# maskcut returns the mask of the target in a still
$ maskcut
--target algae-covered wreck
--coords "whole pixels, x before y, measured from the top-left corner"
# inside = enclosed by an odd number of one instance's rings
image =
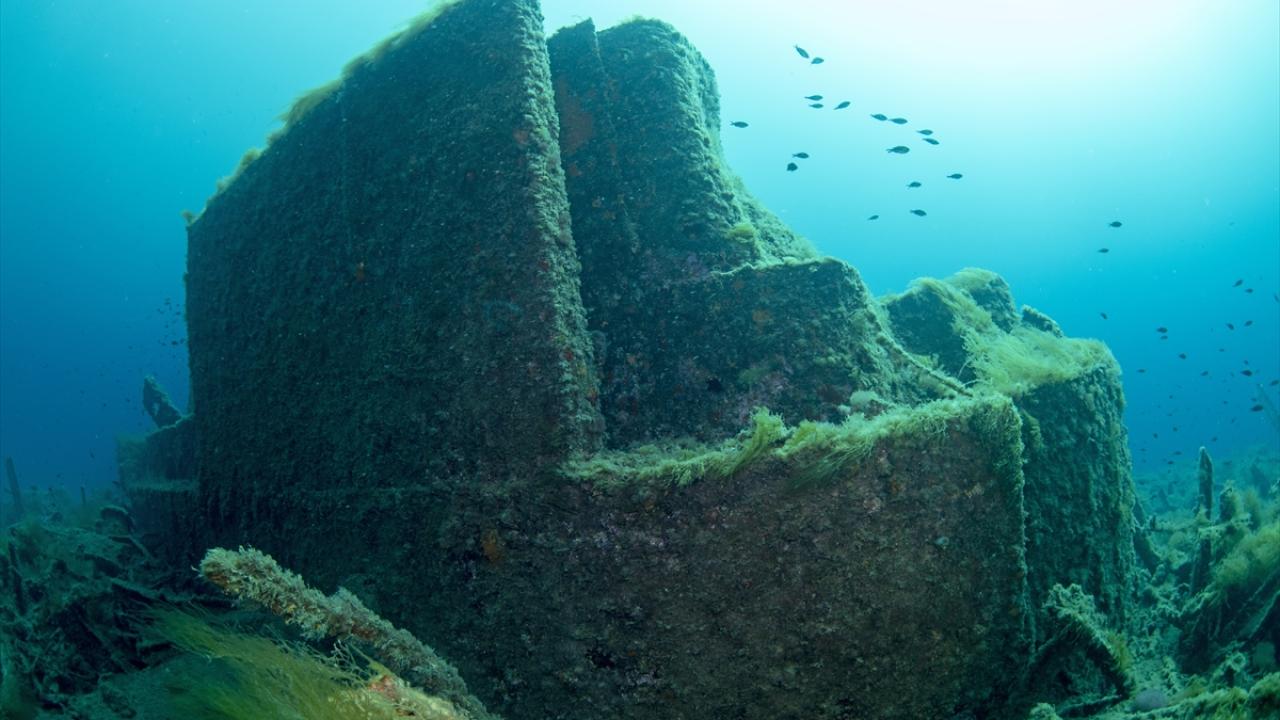
[[[820,255],[753,198],[722,161],[715,76],[695,48],[666,23],[641,19],[599,32],[588,21],[544,39],[536,0],[460,0],[351,65],[341,81],[310,97],[263,152],[251,156],[190,223],[187,286],[193,413],[123,450],[122,479],[150,548],[173,563],[193,563],[212,545],[254,545],[324,587],[343,586],[447,656],[488,709],[511,718],[922,718],[1026,716],[1030,688],[1056,687],[1064,676],[1096,678],[1099,695],[1128,693],[1116,643],[1054,640],[1068,601],[1092,604],[1094,626],[1124,621],[1135,562],[1132,490],[1118,365],[1100,343],[1068,339],[1044,314],[1017,306],[997,275],[972,270],[877,300],[849,264]]]

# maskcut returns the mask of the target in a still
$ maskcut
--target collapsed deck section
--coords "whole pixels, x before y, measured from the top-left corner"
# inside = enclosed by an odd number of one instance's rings
[[[521,474],[594,446],[599,422],[593,403],[596,382],[578,289],[578,273],[557,142],[558,131],[540,13],[534,0],[470,0],[450,5],[351,65],[342,81],[301,100],[282,134],[213,199],[189,228],[188,318],[200,485],[217,518],[243,517],[242,504],[268,501],[272,493],[351,487],[386,487],[465,477],[468,483]]]

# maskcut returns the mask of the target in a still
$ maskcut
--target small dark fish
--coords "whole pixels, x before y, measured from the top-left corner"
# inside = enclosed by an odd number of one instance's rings
[[[1253,322],[1252,320],[1247,320],[1244,324],[1245,328],[1246,327],[1252,326]]]
[[[1161,335],[1159,339],[1163,341],[1168,339],[1168,335]]]
[[[1144,368],[1140,368],[1136,371],[1141,374],[1145,374],[1146,373],[1146,369]]]
[[[818,101],[822,100],[824,96],[819,94],[813,94],[815,95],[806,96],[805,99],[812,101]]]
[[[794,46],[797,53],[803,58],[807,59],[811,56],[807,51],[799,46]]]
[[[1108,315],[1104,312],[1100,312],[1100,315],[1103,320],[1107,320],[1108,319]]]
[[[817,65],[821,64],[825,62],[824,58],[820,57],[814,57],[811,61],[811,65]]]
[[[886,150],[886,152],[896,154],[905,154],[910,152],[910,148],[906,146],[898,145],[900,146],[895,146]]]
[[[957,180],[963,178],[963,174],[959,173],[953,173],[946,176],[947,178]]]
[[[1104,248],[1100,248],[1097,252],[1101,254],[1106,254],[1110,252],[1110,248],[1102,247]]]
[[[1235,326],[1231,323],[1226,323],[1226,327],[1230,330],[1234,330]]]
[[[786,169],[789,172],[793,172],[797,170],[799,166],[795,162],[791,162],[787,164]]]
[[[879,219],[880,216],[877,214],[873,215],[872,215],[867,218],[868,221],[873,221]]]
[[[940,142],[933,138],[925,137],[927,138],[923,138],[924,142],[935,146],[940,144]]]
[[[1205,377],[1207,377],[1209,375],[1209,371],[1205,370],[1200,373],[1200,376]]]
[[[917,181],[913,181],[909,183],[908,183],[906,187],[911,188],[917,188],[922,186],[922,183],[921,183]]]
[[[807,159],[811,156],[806,152],[797,152],[792,155],[793,158]]]
[[[1117,228],[1122,227],[1123,223],[1120,221],[1116,220],[1109,223],[1108,226],[1113,228]]]
[[[879,121],[884,121],[888,119],[886,115],[879,113],[869,115],[870,117]]]
[[[815,102],[808,106],[815,109],[819,109],[824,107],[823,103]]]
[[[1280,379],[1276,379],[1278,380],[1274,380],[1269,383],[1269,386],[1273,386],[1280,385]]]
[[[1156,332],[1164,334],[1168,332],[1168,328],[1161,326],[1163,327],[1160,327],[1156,328]]]
[[[890,122],[901,125],[905,124],[909,121],[907,119],[899,117],[891,118]]]
[[[928,136],[933,134],[933,131],[930,129],[922,129],[917,131],[919,134],[923,135]]]
[[[735,121],[730,123],[731,126],[738,128],[745,128],[749,126],[749,123],[742,121]]]
[[[912,214],[921,217],[923,217],[927,215],[926,211],[919,209],[914,209],[909,211]]]
[[[1243,279],[1239,279],[1231,286],[1234,287],[1232,288],[1241,286],[1244,282]]]
[[[1244,293],[1251,294],[1255,291],[1254,290],[1253,288],[1246,288]]]
[[[1178,357],[1183,360],[1187,359],[1187,357],[1186,353],[1179,353]]]
[[[1259,404],[1252,406],[1250,409],[1251,412],[1259,412],[1263,410],[1264,409],[1263,405]]]
[[[844,100],[846,101],[842,101],[834,107],[835,110],[839,110],[847,108],[851,105],[851,101]]]
[[[1243,369],[1245,370],[1241,370],[1241,374],[1247,377],[1249,377],[1253,376],[1254,372],[1253,371],[1248,369]]]

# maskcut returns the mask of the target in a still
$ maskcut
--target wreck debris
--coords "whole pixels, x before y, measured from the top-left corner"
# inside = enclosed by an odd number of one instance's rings
[[[258,602],[290,623],[299,626],[307,637],[314,639],[332,636],[341,639],[352,639],[367,643],[391,669],[411,683],[444,697],[466,712],[469,720],[496,720],[470,692],[456,669],[407,631],[398,629],[370,610],[353,594],[342,588],[330,597],[306,585],[301,577],[283,568],[270,556],[251,548],[242,548],[237,551],[215,548],[208,551],[200,567],[201,574],[229,595]]]

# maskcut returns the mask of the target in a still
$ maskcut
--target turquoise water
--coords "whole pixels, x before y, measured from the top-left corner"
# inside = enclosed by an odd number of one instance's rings
[[[821,250],[854,263],[876,294],[900,290],[918,275],[946,275],[966,266],[990,267],[1008,279],[1017,299],[1051,314],[1069,334],[1106,340],[1125,370],[1127,417],[1138,469],[1186,463],[1202,443],[1219,453],[1280,439],[1256,406],[1260,383],[1277,403],[1280,346],[1280,6],[1268,0],[1229,2],[870,2],[820,3],[560,2],[543,2],[549,31],[590,15],[603,27],[635,14],[662,17],[686,33],[714,65],[721,85],[725,154],[753,192]],[[248,147],[261,145],[298,93],[336,77],[344,63],[422,9],[421,2],[204,2],[178,3],[0,2],[0,455],[13,455],[25,482],[98,485],[114,478],[114,435],[148,429],[139,401],[142,376],[154,373],[182,406],[187,384],[182,306],[185,239],[180,210],[196,210]],[[826,62],[812,65],[792,49],[797,43]],[[784,167],[801,150],[810,155],[794,173]],[[909,120],[902,126],[871,119],[873,112]],[[922,143],[921,128],[933,129],[939,146]],[[823,109],[808,108],[810,94],[825,95]],[[897,144],[911,148],[905,156],[884,152]]]

